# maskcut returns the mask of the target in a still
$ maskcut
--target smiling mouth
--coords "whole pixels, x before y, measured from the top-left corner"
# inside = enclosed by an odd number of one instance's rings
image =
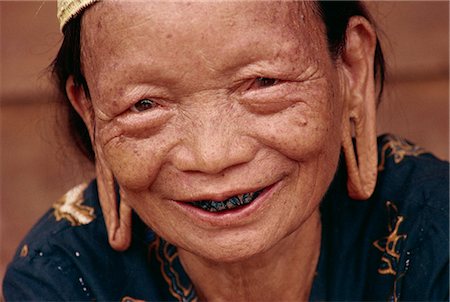
[[[263,189],[255,192],[238,195],[233,196],[223,201],[204,200],[192,202],[188,203],[193,206],[209,212],[218,212],[230,210],[245,206],[251,203],[262,193]]]

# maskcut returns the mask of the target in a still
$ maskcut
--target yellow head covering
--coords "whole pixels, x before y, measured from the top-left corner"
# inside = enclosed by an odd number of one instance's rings
[[[59,20],[60,25],[60,29],[62,30],[64,26],[70,19],[74,17],[83,10],[87,7],[100,0],[58,0],[57,3],[57,16]]]

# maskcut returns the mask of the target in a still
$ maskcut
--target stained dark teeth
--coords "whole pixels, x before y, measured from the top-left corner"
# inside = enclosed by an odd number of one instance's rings
[[[224,203],[218,202],[212,202],[212,204],[215,210],[219,211],[225,209],[224,205],[222,204]]]
[[[249,200],[250,202],[252,198],[251,197],[251,193],[246,193],[242,196],[242,200],[243,204],[245,204],[249,202]]]
[[[235,196],[235,197],[230,198],[227,203],[227,206],[230,202],[230,206],[228,207],[232,208],[231,207],[240,205],[240,200],[239,198]]]
[[[210,212],[216,212],[226,210],[233,209],[240,206],[249,204],[259,196],[262,190],[251,193],[247,193],[240,195],[234,196],[226,200],[217,202],[219,201],[203,200],[190,203],[194,206]]]
[[[252,200],[256,199],[261,193],[263,191],[261,190],[259,191],[254,192],[252,196]]]

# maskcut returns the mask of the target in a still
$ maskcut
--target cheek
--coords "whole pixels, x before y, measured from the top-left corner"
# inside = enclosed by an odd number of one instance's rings
[[[147,189],[152,184],[165,160],[164,155],[170,147],[170,142],[162,139],[158,136],[149,138],[142,139],[126,137],[121,136],[113,139],[103,147],[106,160],[109,164],[111,169],[117,180],[121,185],[129,190],[140,191]]]
[[[304,161],[311,157],[330,152],[336,153],[336,149],[340,149],[340,136],[342,108],[340,100],[334,97],[334,94],[329,87],[316,90],[317,91],[329,91],[329,93],[320,95],[320,94],[313,95],[309,101],[300,103],[276,115],[262,117],[255,125],[253,136],[257,137],[266,145],[278,151],[293,160],[298,161]]]

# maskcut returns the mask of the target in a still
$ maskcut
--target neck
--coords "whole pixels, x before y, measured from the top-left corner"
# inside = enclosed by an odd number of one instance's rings
[[[262,253],[238,262],[217,263],[200,257],[185,250],[179,249],[179,254],[182,264],[194,285],[201,301],[308,301],[320,252],[321,231],[320,214],[317,209],[301,227],[280,241],[277,245]]]

